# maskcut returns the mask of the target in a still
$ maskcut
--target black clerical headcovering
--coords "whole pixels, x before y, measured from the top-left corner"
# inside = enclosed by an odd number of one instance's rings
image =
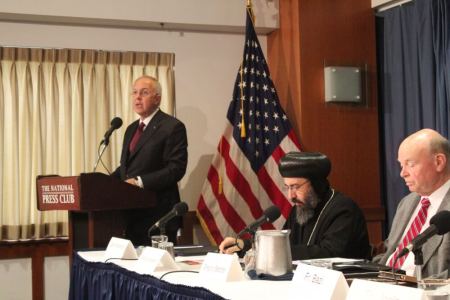
[[[279,167],[279,171],[282,177],[293,178],[307,178],[311,183],[315,192],[321,199],[327,196],[330,188],[327,178],[331,169],[331,163],[326,155],[316,152],[290,152],[280,159]]]
[[[279,171],[282,177],[295,178],[301,177],[306,178],[312,180],[320,180],[326,179],[329,174],[331,169],[331,165],[330,161],[326,155],[316,152],[288,152],[285,156],[281,158],[279,165]]]

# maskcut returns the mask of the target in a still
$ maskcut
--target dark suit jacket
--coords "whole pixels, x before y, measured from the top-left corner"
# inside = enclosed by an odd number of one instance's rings
[[[125,235],[136,245],[150,244],[147,235],[147,230],[159,219],[171,210],[180,199],[177,182],[184,176],[187,165],[187,140],[186,129],[183,123],[177,119],[159,110],[150,121],[137,144],[133,153],[129,153],[129,144],[139,124],[139,119],[127,127],[124,137],[120,166],[111,174],[123,180],[140,176],[143,182],[144,188],[156,192],[157,202],[157,207],[153,209],[137,209],[130,212]],[[179,223],[175,220],[167,224],[167,231],[173,232],[177,230]]]
[[[422,276],[425,277],[435,276],[448,278],[449,274],[450,256],[450,233],[442,235],[437,235],[431,238],[423,245],[422,249],[424,262],[422,268]],[[415,193],[411,193],[403,198],[399,204],[396,212],[388,238],[384,242],[387,249],[385,253],[381,254],[374,258],[374,262],[386,264],[389,257],[393,253],[400,242],[406,227],[413,213],[420,201],[420,196]],[[448,191],[443,200],[437,212],[450,209],[450,191]]]

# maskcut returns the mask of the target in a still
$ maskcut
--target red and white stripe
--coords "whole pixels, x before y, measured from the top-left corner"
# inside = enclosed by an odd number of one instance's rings
[[[284,154],[291,151],[300,151],[300,147],[292,130],[281,142],[260,170],[256,174],[252,169],[250,163],[232,136],[233,125],[228,124],[222,138],[207,175],[207,179],[203,186],[198,205],[197,211],[202,224],[209,237],[217,244],[221,242],[225,236],[233,236],[262,215],[264,210],[270,206],[275,205],[280,208],[282,216],[272,224],[266,224],[261,227],[265,229],[281,228],[289,214],[291,205],[281,189],[284,181],[278,171],[278,162]],[[219,175],[222,180],[224,190],[219,194]]]
[[[398,246],[396,250],[389,263],[391,268],[395,261],[395,268],[400,269],[405,261],[409,253],[401,257],[396,260],[400,252],[420,233],[423,226],[427,220],[427,216],[428,208],[430,205],[430,200],[427,198],[423,198],[421,201],[421,207],[410,226],[406,234],[401,242]]]

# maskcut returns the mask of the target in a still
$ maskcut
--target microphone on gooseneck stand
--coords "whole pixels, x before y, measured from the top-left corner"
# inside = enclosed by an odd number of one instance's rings
[[[95,172],[98,165],[105,150],[109,143],[109,139],[111,135],[114,131],[122,126],[122,119],[118,117],[116,117],[112,119],[110,124],[111,126],[106,132],[103,139],[100,143],[98,150],[98,156],[96,161],[94,165],[93,172]]]
[[[450,230],[450,211],[440,211],[433,216],[430,220],[430,226],[425,230],[414,238],[406,247],[402,249],[399,254],[395,259],[392,265],[392,273],[394,273],[396,262],[397,264],[398,259],[409,253],[411,250],[416,255],[415,260],[416,266],[423,264],[423,260],[421,263],[416,262],[422,260],[422,254],[421,249],[424,244],[432,237],[436,235],[442,235],[448,233]],[[394,276],[395,282],[397,282],[397,278],[394,274]]]
[[[253,236],[257,228],[266,223],[272,223],[277,219],[280,217],[281,213],[280,209],[276,206],[271,206],[264,211],[262,216],[246,227],[237,234],[235,243],[226,247],[225,249],[227,249],[231,247],[236,246],[242,250],[243,249],[249,247],[252,241],[245,239],[243,240],[244,244],[245,245],[241,248],[238,244],[238,238],[239,238],[246,233],[250,233]]]
[[[445,234],[450,231],[450,211],[440,211],[433,216],[430,220],[430,226],[426,230],[415,237],[406,247],[402,249],[398,256],[399,258],[405,255],[411,251],[414,251],[422,247],[422,245],[435,235],[441,235]]]
[[[247,233],[254,234],[254,233],[258,227],[265,223],[271,223],[273,222],[280,217],[281,213],[279,208],[276,206],[271,206],[264,211],[262,216],[249,225],[239,232],[237,236],[240,237],[244,234]]]
[[[109,145],[109,139],[114,130],[115,130],[121,127],[123,123],[122,119],[118,117],[116,117],[112,119],[110,124],[111,126],[106,132],[104,135],[104,139],[101,142],[101,144]]]
[[[188,210],[188,205],[184,202],[179,202],[173,206],[172,210],[160,219],[153,225],[151,227],[148,231],[148,236],[150,237],[151,236],[151,232],[156,229],[159,228],[161,234],[165,234],[165,226],[168,221],[177,216],[181,216],[185,214]]]

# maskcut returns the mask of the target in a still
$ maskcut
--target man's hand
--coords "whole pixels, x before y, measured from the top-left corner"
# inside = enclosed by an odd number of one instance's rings
[[[219,249],[220,253],[229,254],[242,250],[242,249],[244,245],[244,241],[240,239],[238,239],[231,237],[226,237],[221,243],[219,246]],[[238,245],[235,244],[238,243]]]
[[[126,179],[125,182],[130,183],[128,184],[134,185],[139,187],[138,181],[134,178],[128,178],[130,179]]]

